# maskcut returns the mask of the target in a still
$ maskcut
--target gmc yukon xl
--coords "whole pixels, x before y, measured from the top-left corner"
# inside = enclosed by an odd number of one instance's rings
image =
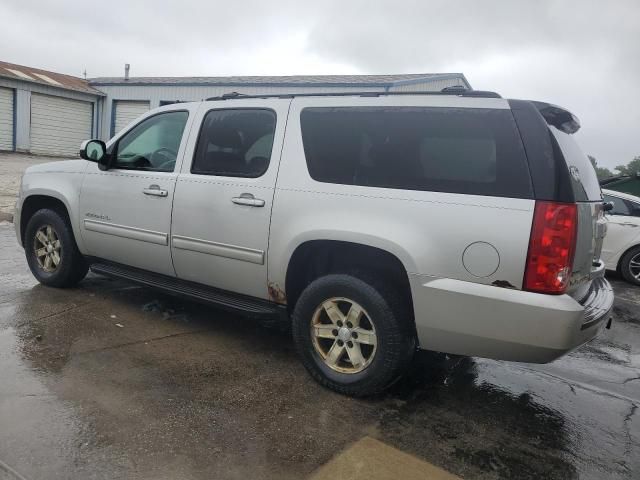
[[[492,92],[452,91],[427,94],[364,93],[261,96],[228,95],[199,102],[169,105],[146,113],[105,144],[100,139],[83,142],[79,159],[32,166],[23,175],[15,216],[16,230],[31,271],[42,284],[67,288],[82,280],[88,271],[120,277],[256,317],[279,317],[291,322],[292,336],[302,362],[317,382],[348,395],[366,395],[384,390],[406,370],[416,348],[524,362],[549,362],[590,340],[608,323],[614,297],[600,255],[605,229],[602,195],[593,168],[571,135],[580,127],[576,117],[563,108],[539,102],[504,99]]]

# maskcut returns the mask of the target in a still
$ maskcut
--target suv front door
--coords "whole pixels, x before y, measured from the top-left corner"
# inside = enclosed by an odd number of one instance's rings
[[[187,152],[193,152],[192,158],[185,159],[177,184],[172,218],[172,253],[177,277],[234,292],[268,299],[266,260],[272,203],[290,99],[273,99],[257,100],[247,99],[220,101],[205,103],[194,121],[201,126],[199,135],[190,137]]]
[[[86,249],[90,255],[115,262],[167,275],[175,276],[170,254],[169,243],[172,204],[178,168],[184,151],[186,134],[189,130],[191,114],[198,106],[183,105],[179,108],[148,115],[125,133],[110,143],[108,150],[112,156],[108,171],[101,171],[95,163],[89,164],[84,177],[80,196],[81,232]]]

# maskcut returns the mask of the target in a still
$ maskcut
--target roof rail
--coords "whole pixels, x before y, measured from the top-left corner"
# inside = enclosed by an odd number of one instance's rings
[[[218,101],[234,99],[256,99],[279,98],[312,97],[356,96],[365,97],[395,96],[418,95],[453,95],[465,97],[498,98],[502,98],[498,93],[489,91],[469,90],[463,87],[448,87],[440,91],[385,91],[375,92],[371,91],[365,92],[341,92],[293,93],[271,94],[244,94],[236,92],[231,92],[218,96],[206,98],[205,101]]]

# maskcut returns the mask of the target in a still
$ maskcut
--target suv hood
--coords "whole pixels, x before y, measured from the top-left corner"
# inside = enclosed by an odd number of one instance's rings
[[[75,159],[73,160],[65,160],[49,162],[31,166],[25,170],[24,175],[27,175],[35,173],[83,173],[88,163],[87,160]]]

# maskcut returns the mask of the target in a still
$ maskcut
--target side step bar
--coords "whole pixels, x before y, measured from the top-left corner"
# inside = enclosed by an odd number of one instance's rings
[[[109,263],[94,259],[90,267],[93,272],[98,274],[125,279],[140,284],[161,290],[169,294],[185,297],[205,303],[217,306],[223,309],[244,314],[252,317],[263,318],[286,318],[288,314],[285,306],[264,300],[242,295],[187,281],[135,268],[113,263]]]

